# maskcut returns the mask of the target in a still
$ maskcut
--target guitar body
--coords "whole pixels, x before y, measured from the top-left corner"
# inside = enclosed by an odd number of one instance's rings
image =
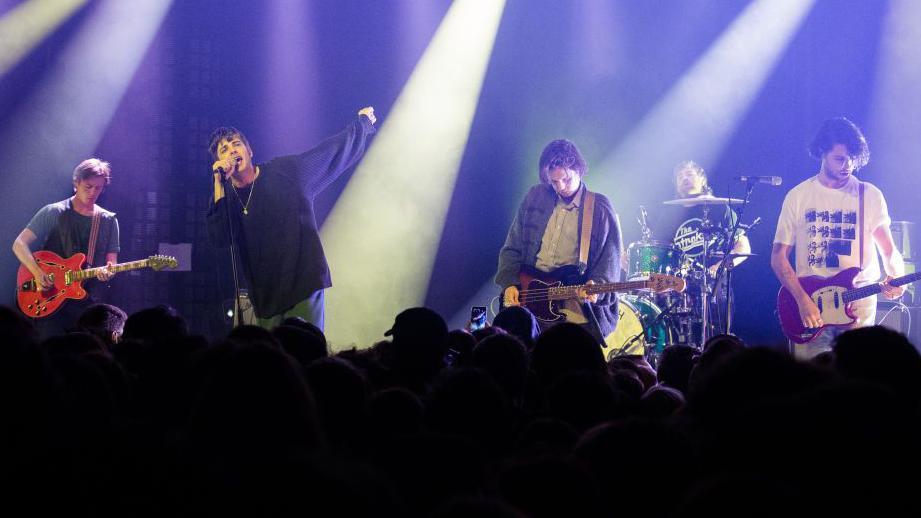
[[[88,296],[80,281],[71,281],[70,272],[81,270],[86,258],[85,254],[77,253],[67,259],[63,259],[55,253],[47,251],[37,251],[33,255],[42,271],[51,276],[53,280],[53,287],[44,291],[37,291],[32,273],[21,264],[17,274],[17,304],[21,311],[26,315],[33,318],[43,318],[52,315],[68,299],[82,299]]]
[[[584,283],[584,277],[579,275],[577,266],[565,266],[550,272],[543,272],[531,267],[523,266],[519,274],[519,280],[522,294],[519,300],[522,306],[527,308],[543,324],[553,324],[566,321],[566,316],[564,308],[566,300],[550,300],[545,296],[533,296],[528,293],[546,293],[546,289],[567,286],[580,285]]]
[[[799,344],[811,342],[826,327],[830,326],[843,327],[851,325],[857,320],[850,307],[844,300],[843,294],[854,287],[853,282],[855,277],[860,273],[860,269],[855,267],[844,270],[833,276],[827,278],[816,276],[800,277],[799,281],[805,292],[809,294],[818,307],[824,324],[821,328],[807,328],[802,324],[797,303],[792,294],[785,288],[781,287],[777,301],[777,311],[783,332],[790,341]]]

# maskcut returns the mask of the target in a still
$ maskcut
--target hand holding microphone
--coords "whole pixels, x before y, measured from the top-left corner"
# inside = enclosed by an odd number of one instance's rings
[[[243,157],[231,155],[223,159],[215,161],[212,165],[212,170],[214,193],[213,199],[215,204],[224,197],[224,186],[223,182],[227,180],[232,174],[236,173],[240,163]]]
[[[222,160],[215,161],[212,166],[212,172],[221,175],[221,179],[224,180],[237,171],[237,168],[243,157],[235,156],[230,156]]]

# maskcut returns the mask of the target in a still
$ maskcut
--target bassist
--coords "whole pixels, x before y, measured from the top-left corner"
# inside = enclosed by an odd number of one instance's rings
[[[500,253],[495,281],[503,290],[504,305],[519,305],[519,274],[528,267],[544,272],[552,272],[568,266],[581,271],[578,279],[569,279],[567,284],[609,283],[619,279],[621,239],[617,217],[608,199],[600,194],[595,194],[585,264],[580,264],[581,240],[580,235],[583,230],[583,214],[587,213],[587,190],[582,180],[588,166],[573,142],[566,140],[554,140],[545,147],[540,157],[538,170],[541,183],[530,188],[516,215]],[[584,325],[600,342],[615,329],[617,321],[617,301],[615,293],[589,294],[581,290],[581,304],[576,300],[570,311],[566,311],[568,321]]]
[[[817,175],[808,179],[791,189],[784,200],[775,235],[770,264],[784,288],[789,291],[798,306],[799,316],[805,328],[817,329],[826,325],[818,307],[800,283],[799,277],[810,276],[830,277],[848,268],[859,268],[860,272],[853,281],[856,287],[878,282],[882,277],[877,256],[879,249],[886,275],[882,285],[882,294],[891,299],[900,297],[905,288],[888,285],[888,280],[904,274],[904,264],[890,232],[890,219],[884,197],[878,188],[855,177],[855,173],[869,161],[869,150],[865,137],[851,121],[842,117],[826,121],[809,147],[810,156],[820,161],[820,169]],[[795,345],[793,352],[799,358],[809,358],[830,349],[833,339],[846,329],[841,327],[826,327],[809,343]],[[856,318],[851,327],[860,327],[875,324],[876,299],[872,297],[854,301],[850,308]],[[789,260],[790,248],[795,248],[795,272]]]
[[[39,289],[51,288],[52,284],[48,274],[42,271],[33,256],[33,245],[39,244],[39,249],[50,251],[62,257],[69,257],[76,253],[87,253],[88,266],[116,264],[119,250],[119,228],[115,214],[96,205],[97,200],[111,180],[111,168],[109,163],[95,158],[90,158],[81,162],[73,171],[74,195],[67,199],[47,205],[40,209],[13,242],[13,252],[25,268],[31,272]],[[92,295],[82,301],[71,301],[51,317],[35,320],[43,339],[69,330],[85,307],[95,301]],[[107,267],[97,272],[97,280],[109,281],[116,274]],[[92,251],[87,250],[93,237],[95,227],[95,245]]]

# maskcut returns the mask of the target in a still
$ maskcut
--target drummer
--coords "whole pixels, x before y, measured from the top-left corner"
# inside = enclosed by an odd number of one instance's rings
[[[657,236],[671,236],[675,246],[683,255],[685,268],[702,268],[702,257],[704,240],[702,230],[703,206],[665,206],[655,228]],[[705,170],[694,161],[686,160],[678,164],[674,169],[674,176],[677,198],[692,198],[712,195]],[[709,213],[711,223],[716,228],[708,248],[711,253],[725,250],[725,238],[736,223],[737,215],[728,205],[710,206]],[[751,252],[750,244],[746,235],[740,230],[730,253],[747,254]],[[719,261],[711,259],[709,263],[711,275],[716,273]],[[734,265],[741,263],[746,258],[738,257],[732,260]]]
[[[663,205],[656,231],[659,236],[672,236],[673,245],[682,255],[682,265],[680,274],[685,276],[688,282],[688,288],[684,294],[683,305],[690,307],[693,314],[700,318],[700,289],[704,262],[704,236],[702,230],[705,208],[709,208],[709,218],[714,230],[707,248],[712,257],[707,262],[710,279],[716,275],[721,259],[715,256],[725,250],[726,240],[738,217],[728,204]],[[677,198],[681,199],[713,196],[704,169],[694,161],[687,160],[677,164],[673,171]],[[710,334],[716,333],[725,328],[727,299],[732,299],[726,276],[721,276],[714,288],[716,297],[709,309]],[[746,235],[740,231],[730,253],[750,254],[750,244]],[[691,343],[701,343],[699,322],[694,322],[691,331]],[[736,257],[732,261],[735,266],[743,261],[746,257]],[[674,302],[669,299],[660,301],[664,306]]]

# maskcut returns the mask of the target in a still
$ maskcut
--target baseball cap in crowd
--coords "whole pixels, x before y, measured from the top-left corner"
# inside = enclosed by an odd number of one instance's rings
[[[403,338],[416,337],[442,339],[447,335],[448,331],[445,321],[439,314],[429,308],[421,307],[416,307],[404,310],[396,316],[393,326],[383,334],[386,336],[394,336],[394,338],[405,337]]]

